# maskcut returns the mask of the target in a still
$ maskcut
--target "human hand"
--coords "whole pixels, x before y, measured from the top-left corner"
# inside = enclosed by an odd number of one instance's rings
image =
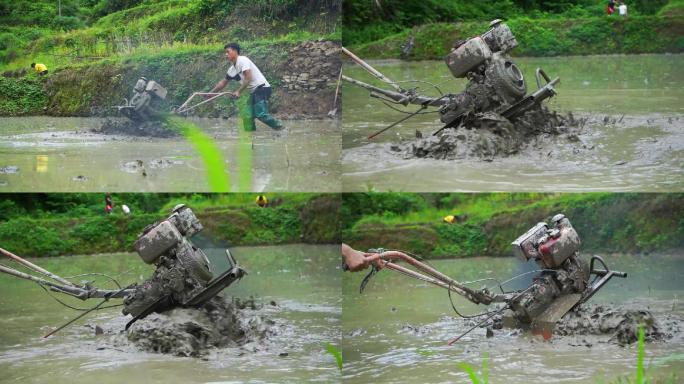
[[[341,252],[345,263],[351,272],[355,272],[363,270],[367,268],[372,264],[374,264],[379,268],[383,267],[383,262],[381,260],[379,254],[375,254],[358,251],[352,248],[346,244],[342,243],[341,248]]]

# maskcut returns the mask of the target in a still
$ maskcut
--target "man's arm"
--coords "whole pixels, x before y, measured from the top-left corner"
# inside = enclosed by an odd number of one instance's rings
[[[239,97],[242,91],[248,86],[252,76],[251,74],[251,70],[248,69],[243,71],[243,80],[241,86],[232,94],[236,97]]]
[[[209,92],[210,93],[215,93],[221,90],[228,84],[228,80],[224,78],[225,79],[221,79]]]

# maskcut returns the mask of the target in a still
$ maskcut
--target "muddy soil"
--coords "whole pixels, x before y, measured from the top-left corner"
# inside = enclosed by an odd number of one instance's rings
[[[177,132],[171,129],[165,122],[159,121],[136,122],[128,119],[121,119],[107,118],[102,123],[100,127],[91,129],[90,132],[109,135],[121,135],[141,137],[149,137],[166,138],[180,136]]]
[[[262,307],[252,299],[242,301],[236,298],[231,301],[218,297],[198,309],[186,308],[179,308],[159,314],[153,314],[133,324],[127,333],[127,340],[143,351],[189,357],[202,357],[215,348],[243,347],[253,351],[258,349],[258,344],[277,333],[277,327],[275,321],[267,318],[257,311]]]
[[[684,325],[684,319],[671,315],[662,315],[657,318],[650,310],[629,308],[612,305],[586,303],[568,313],[557,323],[553,333],[553,339],[562,338],[566,336],[609,336],[607,340],[601,341],[621,345],[631,344],[638,341],[639,326],[643,324],[645,340],[649,342],[666,341],[672,338],[675,333],[681,332]],[[487,329],[487,337],[491,337],[492,330],[499,330],[503,329],[501,316],[495,316],[490,324],[486,324],[481,327]],[[475,325],[478,320],[470,320]],[[592,341],[585,341],[586,344]]]
[[[675,333],[681,332],[683,324],[683,319],[670,315],[664,315],[658,318],[648,310],[640,309],[630,309],[614,306],[594,304],[584,304],[582,307],[565,315],[557,325],[554,333],[561,336],[582,334],[583,335],[611,335],[610,340],[621,345],[631,344],[637,341],[639,326],[643,324],[645,341],[665,341],[672,338]]]
[[[495,113],[490,112],[474,114],[457,127],[443,130],[435,135],[431,134],[424,138],[422,132],[416,131],[416,139],[408,142],[390,146],[391,150],[406,159],[416,158],[457,159],[473,158],[486,159],[509,156],[517,153],[529,145],[541,145],[540,141],[561,135],[566,135],[570,140],[577,139],[577,134],[586,122],[587,118],[576,119],[571,113],[565,114],[559,114],[542,106],[526,113],[512,122]]]

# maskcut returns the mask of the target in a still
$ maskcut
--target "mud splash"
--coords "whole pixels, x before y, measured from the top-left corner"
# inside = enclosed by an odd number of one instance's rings
[[[249,344],[257,344],[276,334],[275,322],[255,312],[261,307],[252,299],[243,301],[236,299],[230,301],[217,297],[199,309],[179,308],[160,314],[153,314],[135,323],[128,332],[127,339],[139,349],[143,351],[189,357],[202,357],[215,348],[243,347]]]
[[[645,340],[649,342],[666,341],[672,338],[675,333],[681,332],[684,320],[672,315],[663,315],[658,318],[650,311],[603,304],[584,304],[573,311],[569,312],[557,323],[553,332],[553,338],[561,338],[567,336],[610,336],[606,342],[621,345],[626,345],[634,343],[638,340],[638,334],[639,326],[644,325]],[[487,337],[491,337],[492,329],[501,330],[503,326],[501,316],[495,316],[491,324],[486,324],[480,327],[487,329]],[[478,320],[469,320],[474,325]]]
[[[166,122],[154,120],[153,121],[137,122],[126,119],[120,119],[108,118],[104,120],[99,128],[92,128],[90,132],[109,135],[121,135],[141,137],[148,137],[163,138],[178,137],[179,133],[171,129]]]
[[[498,114],[490,112],[476,114],[469,118],[457,128],[447,129],[423,139],[420,132],[416,132],[417,140],[391,146],[391,150],[406,159],[416,158],[455,159],[473,158],[490,159],[496,157],[506,157],[519,152],[525,147],[546,137],[553,137],[563,134],[568,135],[570,140],[577,136],[575,132],[587,122],[585,118],[576,119],[571,113],[564,115],[549,110],[542,106],[526,113],[512,122]]]
[[[645,340],[650,342],[657,341],[665,341],[673,337],[674,333],[681,333],[682,320],[666,314],[658,320],[651,311],[640,309],[628,309],[606,305],[593,305],[585,304],[578,310],[567,313],[556,326],[554,333],[561,336],[572,335],[610,335],[610,341],[616,342],[621,345],[632,344],[638,340],[638,329],[641,324],[644,328]]]

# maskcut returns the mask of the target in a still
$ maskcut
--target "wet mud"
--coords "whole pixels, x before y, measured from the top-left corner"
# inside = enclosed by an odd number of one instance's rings
[[[672,338],[675,333],[681,332],[684,320],[671,315],[661,315],[659,319],[650,311],[642,309],[634,309],[605,305],[594,305],[584,304],[582,307],[565,315],[556,326],[554,334],[562,336],[571,335],[610,335],[609,341],[615,342],[621,345],[631,344],[638,341],[639,326],[643,324],[645,341],[665,341]]]
[[[629,308],[614,305],[586,303],[565,315],[556,325],[552,332],[554,340],[568,336],[608,336],[607,341],[602,337],[600,341],[621,345],[628,345],[638,341],[639,327],[643,325],[645,341],[651,342],[666,341],[670,339],[684,327],[684,319],[671,315],[663,314],[656,316],[650,310]],[[493,330],[507,330],[503,326],[501,316],[495,316],[491,323],[481,326],[487,329],[487,338]],[[586,338],[584,343],[589,344],[599,341]],[[476,325],[477,319],[469,321]]]
[[[257,350],[259,344],[277,333],[276,322],[258,312],[263,307],[252,299],[244,300],[234,299],[230,301],[217,297],[198,309],[188,308],[179,308],[159,314],[153,314],[133,324],[127,333],[127,340],[141,351],[189,357],[203,357],[215,348],[241,347],[253,351]]]
[[[142,122],[138,122],[126,119],[122,119],[106,118],[102,123],[100,127],[91,129],[91,132],[96,133],[110,135],[121,135],[143,137],[167,138],[180,136],[177,132],[171,129],[165,122],[154,120]]]
[[[586,124],[587,118],[576,119],[571,113],[565,114],[559,114],[542,106],[526,113],[512,122],[498,114],[490,112],[476,114],[468,118],[456,128],[449,128],[426,137],[420,132],[416,131],[416,139],[405,143],[392,145],[390,149],[405,159],[417,158],[454,159],[463,159],[470,158],[491,159],[497,157],[505,157],[518,153],[529,145],[541,145],[539,141],[561,135],[566,135],[570,141],[577,140],[577,132]]]

